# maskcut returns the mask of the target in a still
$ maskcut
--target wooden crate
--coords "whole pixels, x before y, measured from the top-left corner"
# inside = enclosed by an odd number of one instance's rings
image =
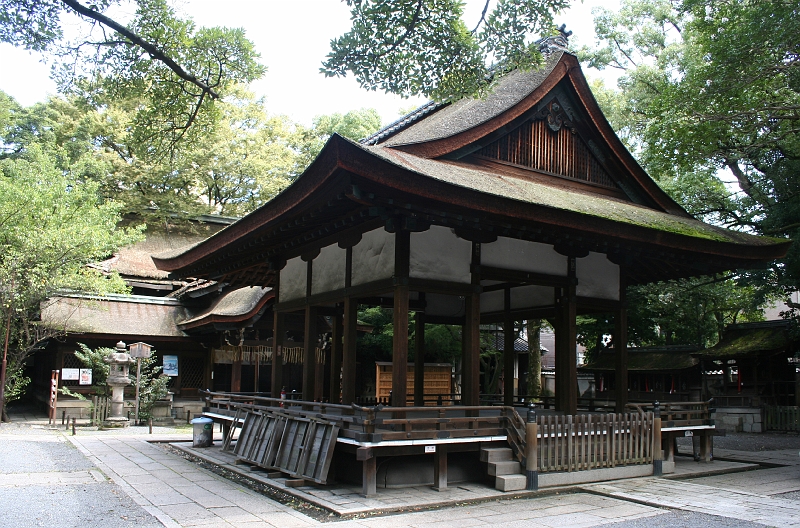
[[[436,405],[437,395],[443,395],[444,404],[449,404],[449,396],[451,392],[451,376],[452,366],[447,363],[425,363],[424,392],[426,405]],[[376,362],[376,397],[380,402],[383,397],[388,400],[389,394],[392,389],[392,376],[393,366],[391,362]],[[409,362],[407,374],[407,404],[414,404],[414,364]]]

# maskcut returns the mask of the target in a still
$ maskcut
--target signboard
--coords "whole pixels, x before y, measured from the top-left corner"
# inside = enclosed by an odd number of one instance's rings
[[[435,453],[436,451],[436,446],[434,445],[426,445],[425,448],[425,453]]]
[[[163,355],[163,374],[174,377],[174,376],[178,376],[178,355]]]
[[[132,358],[149,358],[151,353],[152,347],[151,345],[141,342],[137,342],[129,346],[129,353]]]
[[[80,369],[79,378],[79,385],[92,385],[92,369]]]
[[[78,368],[62,368],[62,374],[61,379],[64,381],[76,381],[80,379],[79,375],[80,369]]]

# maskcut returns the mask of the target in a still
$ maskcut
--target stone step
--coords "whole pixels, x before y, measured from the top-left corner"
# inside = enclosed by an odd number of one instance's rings
[[[497,490],[506,492],[511,491],[517,491],[526,489],[527,485],[527,480],[525,475],[519,474],[510,474],[508,475],[499,475],[495,477],[495,487]]]
[[[519,462],[511,460],[507,461],[490,462],[488,465],[488,472],[490,476],[498,476],[515,474],[519,474],[522,472],[522,468]]]
[[[508,461],[513,460],[513,453],[511,449],[506,447],[493,447],[491,448],[482,448],[480,454],[480,460],[483,462],[490,462]]]

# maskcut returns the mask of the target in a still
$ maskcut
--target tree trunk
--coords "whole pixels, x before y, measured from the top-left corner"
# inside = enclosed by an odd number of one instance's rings
[[[528,371],[528,391],[530,396],[537,397],[541,394],[541,358],[540,335],[542,323],[541,319],[527,320],[527,329],[529,356]]]

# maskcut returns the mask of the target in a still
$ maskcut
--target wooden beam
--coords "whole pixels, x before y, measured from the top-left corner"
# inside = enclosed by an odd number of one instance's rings
[[[343,341],[342,364],[342,404],[349,405],[355,402],[356,347],[357,331],[357,318],[358,302],[355,297],[349,296],[344,298],[343,315]],[[352,266],[352,247],[347,247],[346,252],[346,263],[345,286],[347,290],[351,286]]]
[[[495,267],[483,266],[478,266],[477,272],[483,280],[494,280],[506,282],[523,283],[532,285],[551,286],[566,286],[568,282],[568,277],[548,274],[507,269]]]
[[[465,322],[463,330],[462,389],[462,405],[477,406],[479,402],[479,396],[480,386],[479,382],[480,360],[480,293],[474,293],[465,297]],[[481,244],[473,241],[472,262],[472,270],[480,270]],[[481,275],[473,271],[472,276],[472,285],[480,285]]]

